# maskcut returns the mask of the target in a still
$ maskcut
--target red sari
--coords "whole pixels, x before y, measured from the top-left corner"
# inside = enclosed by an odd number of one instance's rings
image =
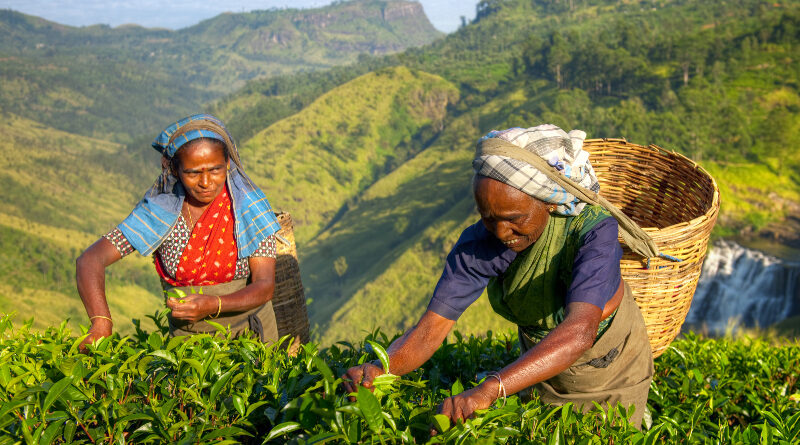
[[[213,285],[232,281],[236,270],[237,256],[238,252],[234,235],[235,225],[230,197],[226,187],[205,210],[192,229],[188,242],[181,255],[174,278],[166,273],[160,259],[156,262],[156,269],[161,278],[173,286],[198,286]]]

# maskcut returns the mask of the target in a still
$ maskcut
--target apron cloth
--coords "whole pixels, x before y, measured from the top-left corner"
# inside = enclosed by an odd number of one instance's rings
[[[277,342],[278,336],[277,323],[271,300],[260,306],[244,312],[227,316],[223,314],[214,319],[208,318],[195,323],[189,323],[173,319],[170,313],[168,316],[170,336],[181,336],[199,333],[214,333],[218,331],[204,320],[211,320],[229,328],[237,336],[248,330],[257,335],[262,342]],[[165,292],[174,289],[180,289],[188,294],[201,292],[207,295],[228,295],[245,287],[248,279],[240,279],[215,285],[178,287],[170,284],[162,279],[161,284]]]
[[[530,400],[530,388],[536,389],[543,403],[560,406],[572,401],[576,410],[586,413],[595,407],[592,401],[598,402],[605,409],[616,406],[618,402],[627,409],[631,405],[636,408],[631,418],[631,423],[640,429],[646,406],[650,385],[654,372],[652,354],[643,318],[639,308],[634,300],[629,285],[625,283],[622,301],[612,322],[607,331],[568,369],[546,381],[538,383],[521,393],[522,398]],[[518,333],[522,354],[532,348],[535,343],[520,329]]]

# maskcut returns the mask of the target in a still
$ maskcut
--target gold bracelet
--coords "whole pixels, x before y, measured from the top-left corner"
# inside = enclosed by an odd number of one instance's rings
[[[111,322],[113,326],[113,320],[109,317],[104,316],[100,315],[95,315],[97,316],[92,316],[88,319],[90,319],[90,323],[93,319],[98,318],[105,319]]]
[[[507,397],[506,390],[503,383],[499,373],[495,372],[489,372],[486,377],[492,377],[497,379],[499,383],[497,397],[496,395],[496,400],[500,398],[501,392],[503,397],[503,402],[501,408],[505,406]]]
[[[221,312],[222,305],[222,301],[220,296],[217,296],[218,300],[218,309],[217,314],[210,318],[214,319],[218,318]]]

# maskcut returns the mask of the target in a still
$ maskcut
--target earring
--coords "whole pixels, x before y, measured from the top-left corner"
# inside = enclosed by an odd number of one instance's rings
[[[549,208],[549,212],[551,213],[555,212],[556,208],[556,206],[552,206]]]

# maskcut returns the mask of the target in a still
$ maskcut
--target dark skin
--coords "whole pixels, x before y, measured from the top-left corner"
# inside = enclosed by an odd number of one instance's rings
[[[175,155],[178,159],[176,175],[183,185],[186,191],[182,212],[187,223],[193,226],[205,210],[224,189],[228,162],[224,145],[215,141],[198,140],[181,147]],[[181,304],[176,298],[167,299],[167,306],[175,319],[191,323],[217,314],[221,304],[220,314],[245,312],[271,300],[274,288],[275,258],[252,257],[248,259],[252,281],[244,288],[231,294],[218,297],[207,294],[191,294],[186,296]],[[105,268],[122,258],[119,252],[106,238],[102,237],[85,251],[76,261],[76,279],[78,291],[91,321],[91,327],[87,336],[79,346],[85,351],[85,345],[112,334],[113,322],[104,318],[90,318],[96,316],[111,317],[105,292]]]
[[[592,347],[600,321],[611,315],[622,301],[623,287],[622,282],[611,300],[605,306],[603,310],[589,303],[575,302],[568,304],[565,310],[565,319],[540,342],[512,363],[498,371],[507,395],[514,394],[535,384],[553,377],[566,370],[586,351]],[[514,251],[521,252],[536,242],[543,232],[553,207],[501,182],[485,177],[478,177],[474,183],[473,192],[481,219],[487,230]],[[345,391],[356,392],[359,384],[371,389],[374,378],[386,372],[403,375],[416,369],[426,362],[445,339],[455,322],[427,310],[416,325],[391,344],[387,350],[391,370],[384,370],[370,363],[350,368],[343,376]],[[498,397],[499,381],[494,378],[487,378],[479,385],[443,401],[438,412],[447,416],[455,423],[473,416],[475,411],[488,408]]]

